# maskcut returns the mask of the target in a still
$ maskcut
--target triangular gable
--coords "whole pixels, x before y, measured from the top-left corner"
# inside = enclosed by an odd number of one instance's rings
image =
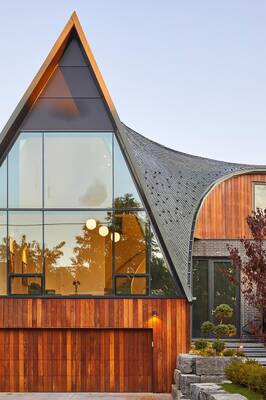
[[[62,66],[67,66],[77,54],[82,47],[83,60],[80,59],[81,66],[87,64],[86,57],[89,62],[91,70],[94,76],[110,117],[113,124],[119,129],[121,123],[111,98],[85,36],[77,16],[74,12],[60,35],[48,56],[26,92],[13,113],[3,130],[0,137],[0,159],[2,160],[9,147],[29,112],[33,107],[47,83],[55,71],[61,58]],[[97,113],[97,108],[94,104],[90,110]],[[74,110],[73,102],[66,105]],[[37,117],[39,117],[39,107],[37,104]],[[106,120],[106,125],[105,129],[110,127]],[[24,130],[28,128],[25,121]],[[68,44],[70,44],[66,52],[65,50]],[[49,105],[43,108],[49,109]],[[102,117],[100,112],[98,119]],[[78,109],[83,108],[78,105]],[[62,118],[66,117],[63,114]]]
[[[132,151],[126,138],[125,129],[119,118],[116,110],[87,41],[76,14],[73,13],[50,53],[15,110],[2,132],[0,138],[0,162],[2,163],[4,158],[21,129],[32,131],[39,130],[43,131],[64,130],[70,131],[83,130],[108,131],[115,131],[117,139],[136,183],[142,195],[142,200],[156,230],[160,231],[153,216],[153,212],[145,196],[140,184],[141,180],[138,169],[131,156]],[[178,282],[178,265],[174,266],[167,254],[167,259],[171,267],[172,272]],[[75,74],[76,79],[72,81],[71,74]]]

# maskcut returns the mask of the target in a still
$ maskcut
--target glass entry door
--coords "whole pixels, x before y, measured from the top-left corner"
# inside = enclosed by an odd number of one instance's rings
[[[193,297],[196,299],[193,301],[192,314],[192,335],[194,338],[202,336],[200,328],[202,323],[207,320],[218,323],[213,314],[213,310],[220,304],[227,304],[233,308],[233,317],[230,319],[225,321],[225,323],[231,323],[235,325],[237,329],[237,336],[239,336],[240,311],[239,300],[239,287],[230,282],[226,275],[228,273],[232,276],[236,277],[236,271],[229,260],[201,259],[195,259],[193,263]]]

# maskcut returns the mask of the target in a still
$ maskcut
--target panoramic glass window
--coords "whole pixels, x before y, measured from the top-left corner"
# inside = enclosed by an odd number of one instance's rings
[[[114,179],[114,208],[135,208],[142,207],[141,201],[138,194],[137,190],[127,166],[122,153],[116,139],[114,141],[114,164],[115,168]]]
[[[125,211],[114,214],[115,240],[115,270],[116,274],[143,274],[147,273],[147,249],[146,240],[148,232],[148,221],[144,212],[129,212]]]
[[[43,246],[42,225],[42,212],[15,212],[8,212],[9,252],[9,269],[10,273],[23,274],[42,273],[42,250]]]
[[[7,206],[7,159],[5,159],[0,168],[0,208],[6,208]]]
[[[266,184],[262,183],[255,183],[254,186],[254,209],[260,208],[264,210],[266,207]]]
[[[65,295],[85,294],[96,295],[108,295],[112,294],[112,248],[111,231],[112,217],[110,213],[104,212],[46,212],[44,216],[45,256],[46,290],[46,294]]]
[[[44,137],[44,171],[45,175],[44,206],[47,208],[84,208],[95,207],[99,208],[112,207],[112,133],[46,133]]]
[[[7,213],[5,212],[0,212],[0,295],[4,295],[7,294]]]
[[[42,282],[40,277],[21,277],[13,276],[15,277],[11,277],[10,288],[11,286],[11,294],[30,295],[32,296],[37,295],[41,295],[42,291]]]
[[[175,297],[179,295],[157,241],[151,230],[150,223],[142,204],[126,162],[113,132],[21,132],[0,169],[0,294],[40,296],[156,296]]]
[[[116,276],[115,281],[115,292],[116,294],[121,296],[134,295],[147,295],[148,293],[148,282],[147,277],[135,276]]]
[[[176,296],[177,289],[172,277],[169,271],[169,268],[165,259],[162,253],[154,232],[150,228],[150,241],[149,239],[150,247],[150,265],[151,287],[151,294],[155,296],[166,296],[170,297],[172,296]]]
[[[8,207],[13,208],[35,208],[42,207],[42,134],[38,133],[21,133],[19,137],[13,146],[8,156]]]

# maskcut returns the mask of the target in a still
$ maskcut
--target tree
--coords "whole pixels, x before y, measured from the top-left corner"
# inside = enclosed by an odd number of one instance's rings
[[[265,314],[266,306],[266,248],[264,244],[266,237],[266,209],[264,210],[258,208],[248,216],[246,220],[252,236],[252,239],[241,239],[240,241],[244,248],[245,252],[245,257],[240,256],[239,248],[228,245],[227,246],[232,263],[240,273],[240,283],[233,276],[227,275],[230,281],[236,284],[240,284],[241,291],[246,301],[260,312]]]

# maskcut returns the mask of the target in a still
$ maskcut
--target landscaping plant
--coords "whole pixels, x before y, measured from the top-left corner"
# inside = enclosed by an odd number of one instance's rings
[[[241,291],[246,301],[261,313],[261,319],[266,318],[266,267],[266,251],[264,243],[266,238],[266,208],[265,210],[258,208],[248,216],[246,220],[252,236],[252,239],[241,239],[240,242],[244,247],[245,257],[241,257],[240,254],[239,249],[230,245],[227,246],[229,252],[229,256],[235,268],[239,271],[241,278],[239,283],[234,277],[227,274],[228,279],[233,283],[240,286]],[[263,335],[262,329],[260,334]]]
[[[249,389],[262,394],[264,400],[266,400],[266,368],[259,364],[255,361],[251,360],[247,360],[246,362],[241,362],[236,360],[227,365],[225,369],[225,373],[228,379],[232,381],[232,383],[240,385],[248,388]]]

